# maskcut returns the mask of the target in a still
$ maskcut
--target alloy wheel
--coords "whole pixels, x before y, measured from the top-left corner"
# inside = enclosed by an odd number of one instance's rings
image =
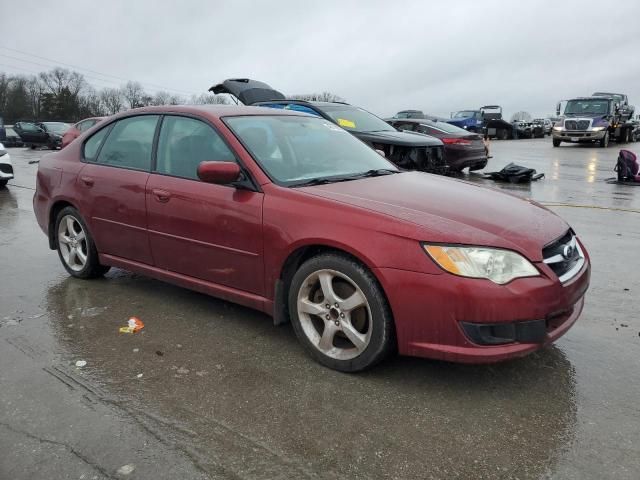
[[[373,322],[369,303],[365,295],[355,282],[346,275],[335,270],[323,269],[314,272],[307,277],[300,287],[297,298],[297,312],[303,332],[315,348],[328,357],[340,360],[350,360],[360,355],[367,347],[371,338]]]
[[[88,248],[86,234],[80,222],[73,215],[66,215],[59,221],[58,232],[58,244],[63,260],[70,269],[76,272],[83,270],[87,262],[88,256]]]

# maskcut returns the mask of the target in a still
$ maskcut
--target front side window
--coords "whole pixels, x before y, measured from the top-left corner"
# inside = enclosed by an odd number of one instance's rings
[[[140,170],[149,170],[151,165],[152,146],[157,122],[159,117],[155,114],[125,118],[115,123],[98,156],[97,163],[107,165]],[[86,155],[86,145],[85,147],[85,159]]]
[[[235,162],[235,156],[219,135],[213,128],[202,121],[186,117],[166,116],[163,120],[158,144],[156,172],[191,179],[198,179],[197,172],[198,165],[204,161],[222,161]]]
[[[223,119],[269,176],[281,184],[294,186],[313,180],[324,179],[353,178],[371,171],[384,170],[388,172],[397,172],[396,167],[357,138],[325,119],[304,116],[272,115],[229,117]]]

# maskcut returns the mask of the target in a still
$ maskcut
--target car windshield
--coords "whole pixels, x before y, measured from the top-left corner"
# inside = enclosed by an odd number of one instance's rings
[[[26,122],[20,122],[18,125],[20,129],[21,130],[25,132],[37,132],[42,130],[39,127],[32,123]]]
[[[565,108],[565,114],[604,114],[608,113],[609,101],[604,99],[598,100],[593,100],[590,99],[586,100],[569,100]]]
[[[455,113],[454,114],[452,118],[465,118],[474,117],[476,113],[475,111],[459,111]]]
[[[43,124],[46,128],[46,130],[53,133],[62,135],[63,134],[70,128],[70,125],[66,123],[60,122],[43,122]]]
[[[349,131],[362,132],[395,131],[393,127],[374,115],[362,109],[347,105],[342,105],[336,106],[333,105],[320,108],[327,114],[339,125]]]
[[[236,135],[269,176],[280,184],[294,186],[308,183],[312,180],[340,181],[346,179],[357,178],[378,170],[390,173],[399,171],[396,167],[361,141],[325,119],[302,116],[259,116],[225,117],[224,121]]]

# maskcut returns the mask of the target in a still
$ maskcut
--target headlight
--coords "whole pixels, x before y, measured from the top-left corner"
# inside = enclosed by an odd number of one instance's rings
[[[439,266],[450,273],[464,277],[489,279],[497,284],[505,284],[516,278],[538,276],[539,272],[526,258],[514,252],[507,250],[479,247],[468,247],[433,245],[423,245],[424,249]]]
[[[464,129],[468,129],[468,126],[466,125],[463,126]]]
[[[557,131],[561,131],[563,130],[563,126],[559,125],[555,125],[557,126],[553,126],[553,130]]]
[[[601,131],[605,130],[606,127],[602,126],[598,127],[594,127],[593,126],[592,131]]]

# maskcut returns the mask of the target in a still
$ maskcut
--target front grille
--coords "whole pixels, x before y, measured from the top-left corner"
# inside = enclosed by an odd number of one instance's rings
[[[565,128],[568,130],[586,130],[589,128],[590,124],[590,120],[565,120]]]
[[[5,174],[13,174],[13,168],[11,165],[7,164],[0,164],[0,172],[4,173]]]
[[[574,277],[581,269],[585,262],[585,258],[575,235],[570,229],[564,236],[543,248],[543,260],[558,277],[560,281],[564,283]]]

